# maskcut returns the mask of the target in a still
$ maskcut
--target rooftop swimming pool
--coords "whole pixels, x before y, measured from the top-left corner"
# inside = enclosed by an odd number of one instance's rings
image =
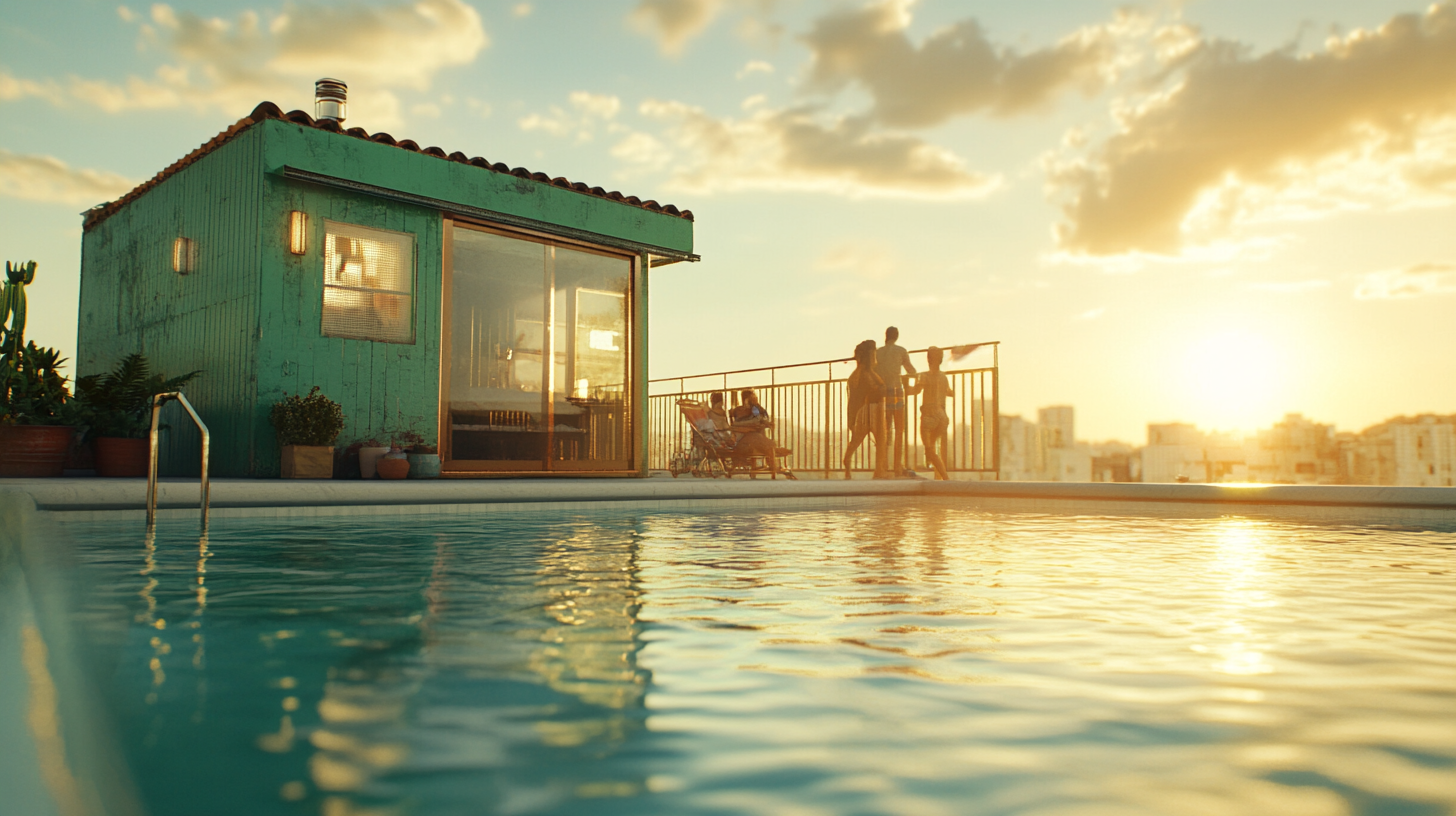
[[[540,814],[1451,814],[1456,813],[1456,528],[1340,526],[1245,515],[1059,515],[978,511],[954,500],[868,501],[862,510],[675,512],[629,510],[276,520],[218,519],[200,540],[195,519],[164,521],[151,538],[136,524],[68,522],[69,565],[55,573],[70,650],[96,694],[94,726],[152,816]],[[2,635],[32,658],[56,623]]]

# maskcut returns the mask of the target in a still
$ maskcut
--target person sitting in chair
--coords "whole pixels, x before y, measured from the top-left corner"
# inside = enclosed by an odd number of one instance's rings
[[[730,414],[732,430],[739,435],[735,447],[734,458],[745,463],[753,456],[763,456],[769,471],[777,471],[776,454],[776,446],[763,432],[773,425],[772,418],[764,407],[758,402],[755,392],[751,389],[744,389],[740,394],[741,403],[734,407]]]
[[[724,406],[724,395],[720,392],[713,392],[710,396],[707,414],[717,430],[726,430],[732,425]]]

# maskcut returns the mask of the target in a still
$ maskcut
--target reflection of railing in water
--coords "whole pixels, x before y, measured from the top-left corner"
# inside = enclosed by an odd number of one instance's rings
[[[847,379],[854,368],[853,357],[818,362],[651,380],[648,412],[649,468],[666,469],[672,455],[690,445],[690,433],[675,402],[682,397],[706,402],[712,392],[724,392],[728,405],[735,405],[742,388],[753,388],[776,424],[770,434],[776,444],[794,451],[785,464],[797,472],[829,475],[841,469],[841,458],[850,438]],[[999,472],[999,342],[947,347],[942,368],[954,393],[945,403],[951,426],[947,429],[946,462],[948,472],[993,473]],[[898,440],[908,468],[927,469],[919,433],[919,395],[906,396],[907,427]],[[873,471],[874,462],[873,443],[868,439],[851,460],[852,471]],[[918,372],[928,371],[924,348],[909,352]],[[971,349],[957,360],[956,349]],[[893,466],[893,451],[886,464]]]

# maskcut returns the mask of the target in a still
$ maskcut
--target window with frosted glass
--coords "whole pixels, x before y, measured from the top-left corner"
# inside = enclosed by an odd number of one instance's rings
[[[325,220],[324,271],[322,333],[327,336],[395,343],[414,344],[415,241],[412,234],[370,228]]]

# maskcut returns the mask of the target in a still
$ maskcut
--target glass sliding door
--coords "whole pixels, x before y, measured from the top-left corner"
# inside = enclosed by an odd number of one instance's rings
[[[624,471],[631,470],[629,354],[630,287],[633,259],[583,247],[456,224],[452,227],[447,275],[446,365],[442,366],[442,450],[448,471]]]

